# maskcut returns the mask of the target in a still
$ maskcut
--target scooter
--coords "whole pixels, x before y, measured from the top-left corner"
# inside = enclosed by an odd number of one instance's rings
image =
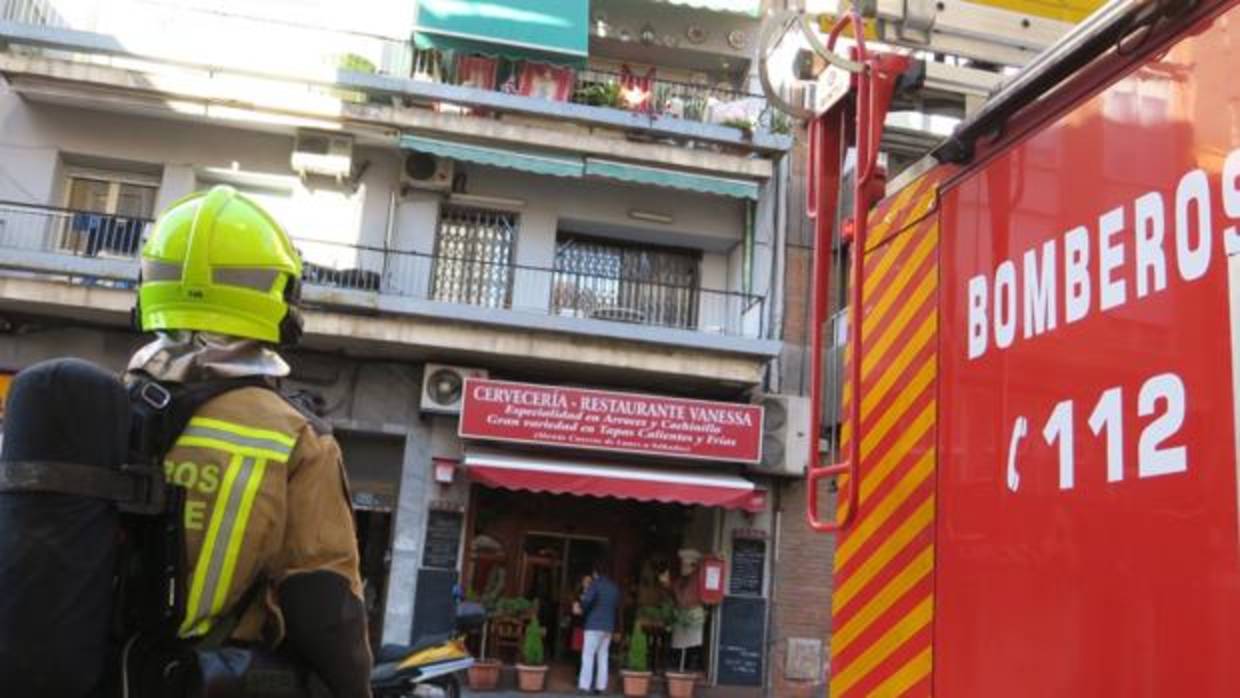
[[[481,626],[485,618],[485,612],[480,605],[466,602],[458,605],[455,621],[455,633],[425,636],[412,645],[385,645],[377,651],[376,664],[371,677],[371,686],[375,698],[461,698],[462,678],[475,661],[466,647],[464,633]]]

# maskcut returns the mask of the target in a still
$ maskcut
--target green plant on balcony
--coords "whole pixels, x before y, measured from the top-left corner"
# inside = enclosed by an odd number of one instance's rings
[[[373,74],[377,72],[375,64],[366,58],[356,54],[349,53],[341,56],[338,61],[338,68],[342,70],[351,71],[360,73]]]
[[[575,102],[586,105],[616,108],[621,106],[622,101],[620,84],[616,82],[607,82],[605,83],[594,83],[578,88],[574,97]]]
[[[700,122],[705,121],[705,117],[709,104],[707,97],[700,95],[696,95],[686,99],[684,109],[684,118],[688,120]]]
[[[730,118],[723,121],[721,125],[739,129],[743,131],[751,131],[753,128],[753,124],[752,120],[745,118]]]
[[[771,110],[769,127],[770,133],[786,135],[792,133],[792,121],[789,115],[777,110]]]

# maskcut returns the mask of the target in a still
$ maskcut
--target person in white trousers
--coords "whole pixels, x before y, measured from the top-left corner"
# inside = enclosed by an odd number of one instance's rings
[[[580,692],[589,692],[591,679],[597,665],[597,670],[595,686],[597,693],[605,691],[608,685],[609,653],[609,648],[611,640],[611,632],[604,631],[586,630],[584,636],[582,664],[578,685]]]
[[[608,686],[609,652],[611,637],[615,630],[619,598],[618,586],[607,576],[609,564],[604,557],[594,562],[593,573],[594,581],[581,599],[580,607],[585,616],[582,664],[578,682],[579,692],[590,693],[592,680],[596,694],[606,691]]]

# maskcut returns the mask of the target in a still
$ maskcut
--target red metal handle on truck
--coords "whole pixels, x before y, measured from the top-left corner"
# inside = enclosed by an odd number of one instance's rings
[[[815,219],[815,236],[812,273],[813,280],[811,342],[811,439],[807,475],[807,523],[814,531],[832,533],[842,530],[850,521],[855,511],[856,467],[859,459],[851,458],[839,463],[822,465],[818,439],[822,430],[822,367],[825,325],[828,318],[828,296],[833,236],[840,183],[840,167],[847,137],[848,102],[840,102],[809,125],[811,153],[809,159],[807,190],[810,201],[807,208]],[[822,479],[848,474],[848,506],[838,511],[833,521],[823,521],[819,515],[819,484]],[[830,34],[826,48],[832,50],[846,23],[853,22],[857,32],[864,32],[859,14],[854,11],[836,23]],[[858,58],[864,63],[866,56],[863,37],[857,48]],[[858,81],[863,85],[866,81],[863,73]]]
[[[861,326],[864,280],[864,261],[870,204],[874,191],[873,183],[878,172],[877,158],[882,129],[899,74],[908,66],[908,59],[892,55],[870,55],[866,49],[862,19],[855,9],[833,26],[826,47],[830,52],[847,24],[852,24],[856,46],[853,53],[862,70],[855,74],[855,133],[857,153],[853,192],[850,314],[848,322],[850,420],[849,457],[833,465],[821,465],[818,439],[822,429],[822,366],[833,227],[837,201],[830,198],[839,191],[839,170],[847,134],[848,103],[842,101],[810,125],[811,149],[808,193],[813,201],[807,208],[815,218],[811,344],[811,439],[807,480],[807,522],[814,531],[833,533],[845,529],[855,517],[859,503],[861,447],[861,369],[863,350]],[[841,492],[835,521],[822,521],[818,515],[818,485],[822,479],[847,474],[847,499]],[[833,178],[833,186],[826,185]]]

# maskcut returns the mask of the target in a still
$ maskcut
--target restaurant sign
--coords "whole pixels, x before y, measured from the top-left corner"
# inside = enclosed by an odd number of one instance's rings
[[[459,431],[460,437],[686,458],[756,463],[760,460],[764,416],[760,406],[510,382],[478,378],[466,378]]]

